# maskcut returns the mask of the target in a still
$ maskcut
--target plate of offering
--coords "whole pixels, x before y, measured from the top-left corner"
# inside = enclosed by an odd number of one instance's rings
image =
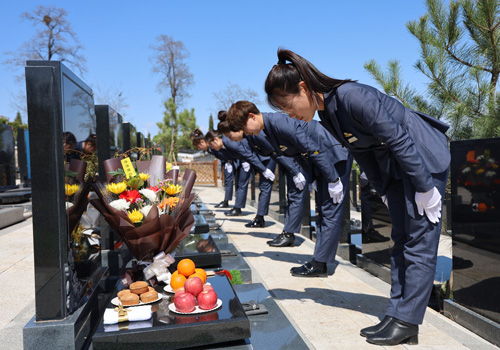
[[[169,304],[169,310],[177,314],[187,315],[191,315],[203,313],[215,310],[221,307],[222,305],[222,300],[218,299],[217,300],[215,306],[209,309],[202,309],[199,305],[195,305],[193,310],[189,312],[184,312],[179,310],[174,303]]]
[[[126,290],[122,293],[124,291],[119,292],[116,297],[112,299],[111,303],[116,306],[122,305],[127,307],[130,306],[136,306],[150,304],[158,301],[162,299],[162,295],[157,292],[151,288],[152,289],[140,294],[136,294]]]
[[[171,285],[169,284],[168,284],[164,287],[164,291],[171,294],[175,294],[177,292],[173,290]],[[203,285],[205,286],[209,286],[211,285],[210,282],[208,282]],[[180,287],[183,288],[185,287]]]

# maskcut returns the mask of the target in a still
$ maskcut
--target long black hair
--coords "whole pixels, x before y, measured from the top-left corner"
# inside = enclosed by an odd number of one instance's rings
[[[308,61],[299,55],[289,50],[279,48],[277,53],[278,57],[278,63],[272,68],[267,77],[265,83],[265,89],[267,96],[268,103],[275,109],[282,110],[285,105],[285,96],[300,94],[299,83],[303,81],[311,93],[311,96],[317,107],[320,101],[317,93],[325,93],[335,89],[345,83],[354,81],[349,79],[340,80],[329,77],[321,72],[313,65]]]

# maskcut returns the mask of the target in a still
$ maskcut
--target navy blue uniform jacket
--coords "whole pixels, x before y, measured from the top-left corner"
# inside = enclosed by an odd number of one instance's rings
[[[286,169],[292,176],[296,176],[300,171],[301,166],[294,158],[281,155],[277,154],[264,132],[262,132],[257,135],[249,135],[245,136],[248,141],[250,147],[252,148],[261,155],[268,156],[272,158]]]
[[[322,124],[340,142],[351,152],[360,166],[366,173],[371,183],[380,195],[384,195],[391,178],[400,179],[403,172],[409,177],[417,192],[427,192],[435,186],[431,174],[442,173],[449,167],[450,155],[447,145],[447,138],[445,133],[449,126],[426,114],[409,109],[395,99],[384,94],[372,87],[357,83],[346,83],[334,90],[324,94],[325,110],[318,113]]]
[[[262,113],[264,122],[264,131],[270,143],[278,155],[282,155],[294,157],[300,156],[310,159],[326,178],[330,182],[335,182],[344,172],[347,161],[348,153],[346,149],[336,140],[332,136],[320,123],[314,120],[310,122],[301,121],[280,113]]]
[[[262,162],[270,159],[267,157],[258,157],[256,153],[253,152],[249,145],[247,140],[243,138],[241,142],[232,141],[224,135],[222,138],[225,149],[234,159],[239,159],[247,162],[254,166],[262,174],[267,168]]]

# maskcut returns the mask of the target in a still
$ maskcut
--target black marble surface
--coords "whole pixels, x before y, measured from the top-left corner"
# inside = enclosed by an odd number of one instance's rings
[[[452,212],[453,272],[453,301],[495,322],[500,323],[500,185],[500,138],[493,138],[450,142],[452,155],[451,170]]]
[[[191,233],[198,234],[200,234],[209,232],[209,225],[207,221],[203,215],[201,214],[197,214],[193,213],[194,221],[195,221],[193,226],[191,229]]]
[[[1,124],[0,127],[0,187],[11,186],[16,185],[15,170],[15,144],[13,131],[11,125]]]
[[[209,233],[199,234],[192,234],[190,233],[177,247],[174,252],[175,254],[175,263],[171,265],[174,269],[178,262],[184,258],[188,258],[194,261],[195,265],[199,267],[216,267],[221,265],[221,254],[217,245]]]
[[[103,161],[114,157],[115,153],[121,152],[121,137],[119,137],[119,132],[122,121],[122,116],[109,105],[96,105],[95,107],[96,121],[98,133],[97,134],[97,144],[99,168],[100,179],[105,180],[104,168]]]
[[[133,349],[138,350],[145,349],[149,350],[160,349],[182,349],[220,343],[244,339],[251,337],[249,318],[245,315],[240,301],[233,288],[226,277],[217,275],[208,279],[222,302],[222,306],[218,310],[196,315],[180,315],[170,311],[167,306],[172,302],[170,296],[152,305],[154,311],[152,319],[139,325],[135,322],[129,322],[118,327],[112,325],[108,326],[101,323],[93,337],[93,349]],[[156,290],[162,290],[159,285]],[[111,303],[107,306],[114,308]]]

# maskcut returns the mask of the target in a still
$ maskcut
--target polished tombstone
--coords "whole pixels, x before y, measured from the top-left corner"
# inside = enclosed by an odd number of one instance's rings
[[[221,264],[221,253],[215,242],[209,232],[202,234],[194,234],[190,233],[183,241],[181,241],[174,251],[175,255],[175,262],[171,268],[175,269],[178,262],[183,259],[187,258],[193,260],[193,261],[197,267],[219,267]]]
[[[15,188],[16,184],[15,171],[15,144],[13,131],[11,126],[4,124],[0,124],[0,190],[5,190],[11,188]]]
[[[215,275],[207,280],[213,287],[222,303],[221,307],[213,311],[192,315],[183,315],[175,313],[169,310],[170,298],[164,299],[154,304],[152,319],[145,322],[127,322],[117,325],[105,325],[101,322],[94,336],[92,345],[94,350],[109,349],[133,349],[138,350],[145,349],[149,350],[162,349],[184,349],[192,347],[203,347],[208,345],[245,339],[251,336],[249,320],[245,313],[238,297],[226,276]],[[116,307],[110,303],[109,308]]]
[[[76,236],[72,236],[71,226],[78,227],[78,213],[67,215],[74,212],[71,208],[66,210],[65,177],[68,179],[74,175],[65,172],[65,157],[63,147],[63,131],[71,131],[77,140],[84,140],[90,132],[95,132],[95,117],[92,90],[59,61],[28,61],[26,68],[26,84],[28,115],[30,130],[30,156],[32,176],[33,240],[35,285],[35,316],[24,328],[23,333],[24,349],[64,348],[69,349],[85,348],[100,316],[98,300],[99,283],[108,271],[101,267],[99,249],[83,245],[75,246]],[[78,196],[81,200],[73,206],[80,208],[86,208],[80,203],[85,203],[86,197],[82,192]],[[83,174],[78,173],[74,181],[83,180]]]
[[[18,162],[20,177],[20,181],[23,185],[23,187],[29,187],[31,184],[31,168],[29,156],[29,130],[20,128],[17,132],[17,152]]]
[[[450,142],[452,156],[451,169],[453,268],[452,302],[456,307],[450,308],[450,303],[446,306],[459,322],[496,344],[500,345],[500,201],[500,138],[492,138]],[[473,312],[459,312],[468,310]]]
[[[131,133],[133,128],[131,124],[128,122],[123,122],[121,125],[121,137],[123,149],[123,153],[131,149],[132,148],[131,137]]]
[[[97,128],[99,131],[97,134],[97,144],[100,178],[105,179],[103,162],[108,159],[113,158],[116,153],[121,153],[121,137],[119,137],[120,127],[122,121],[122,117],[118,112],[108,105],[96,105],[95,109]]]

